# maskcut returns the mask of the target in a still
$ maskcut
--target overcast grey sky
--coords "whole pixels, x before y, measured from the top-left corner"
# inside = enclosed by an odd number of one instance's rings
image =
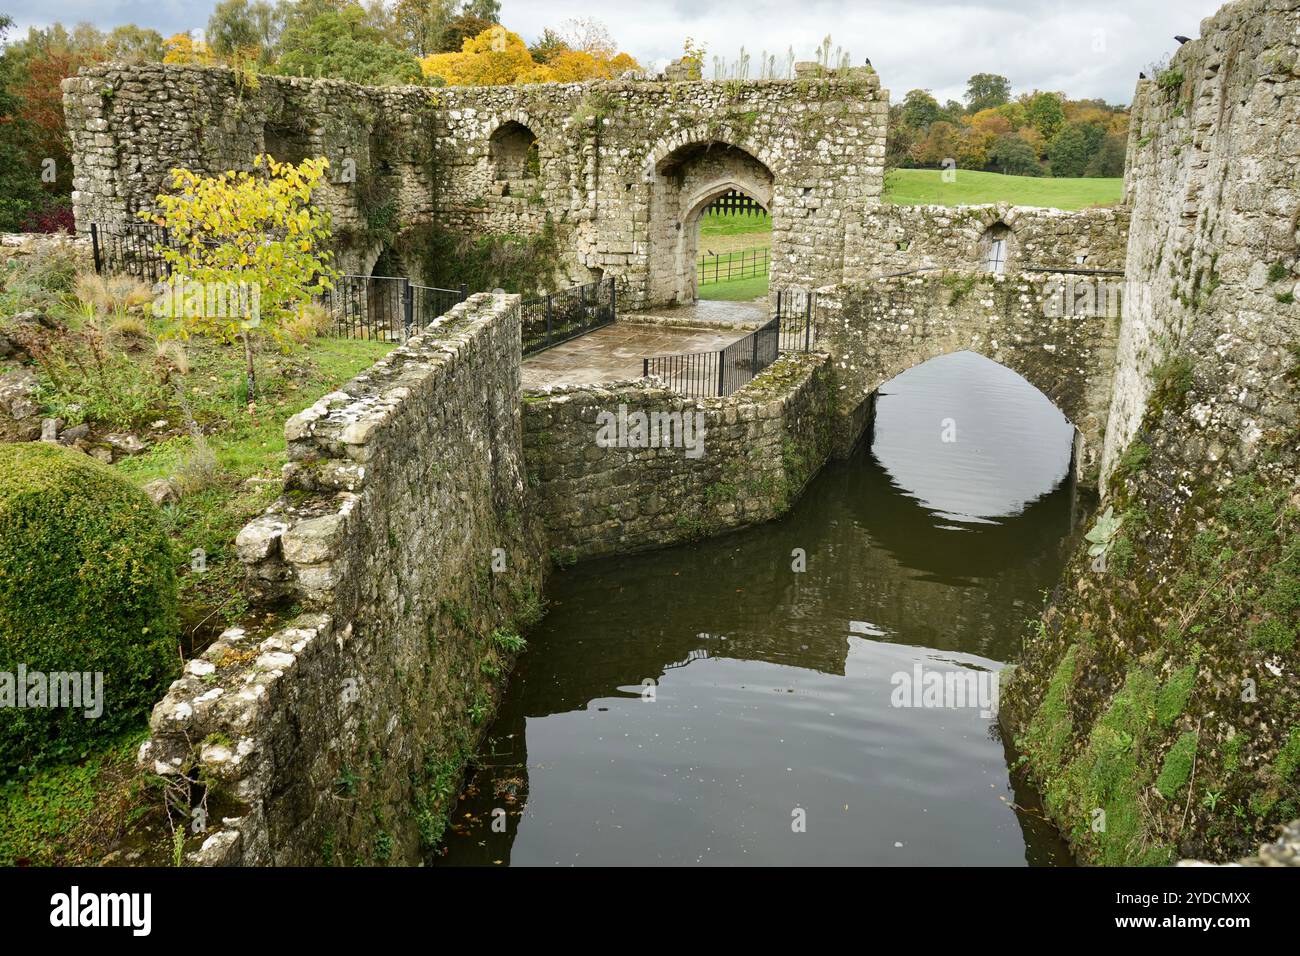
[[[756,57],[763,50],[784,53],[792,44],[799,59],[810,58],[827,32],[860,63],[868,56],[897,102],[909,88],[928,88],[941,100],[961,97],[967,76],[980,71],[1008,75],[1016,92],[1036,88],[1065,91],[1074,97],[1100,97],[1112,102],[1129,102],[1139,69],[1176,49],[1173,35],[1199,36],[1199,21],[1222,6],[1222,0],[834,0],[588,0],[502,0],[504,24],[531,41],[545,28],[581,15],[603,19],[622,48],[650,67],[679,54],[686,36],[706,44],[709,54],[735,59],[742,45]],[[88,21],[103,29],[132,21],[167,34],[203,27],[216,0],[0,0],[0,12],[8,12],[21,27]]]

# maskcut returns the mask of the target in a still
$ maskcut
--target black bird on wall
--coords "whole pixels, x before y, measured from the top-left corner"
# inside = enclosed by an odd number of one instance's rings
[[[1179,35],[1173,38],[1181,45],[1191,41],[1189,37]]]
[[[1145,73],[1140,71],[1139,75],[1139,79],[1142,80],[1148,79]]]

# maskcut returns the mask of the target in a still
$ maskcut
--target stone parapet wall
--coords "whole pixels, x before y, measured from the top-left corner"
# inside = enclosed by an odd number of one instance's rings
[[[849,225],[844,272],[845,281],[854,282],[914,269],[931,268],[977,271],[985,269],[982,239],[987,229],[1001,222],[1010,229],[1006,272],[1013,273],[1027,267],[1123,270],[1128,234],[1128,212],[1123,206],[1072,211],[998,204],[949,207],[929,205],[913,206],[873,203],[866,208],[863,217]]]
[[[662,547],[767,521],[785,512],[829,456],[831,411],[834,399],[833,375],[827,356],[814,353],[783,357],[730,397],[690,400],[651,379],[597,386],[573,386],[527,393],[524,405],[525,453],[532,498],[556,559],[562,561]],[[701,454],[693,458],[684,447],[602,447],[597,442],[601,413],[620,414],[620,408],[630,417],[637,413],[700,416],[703,423]]]
[[[540,531],[530,518],[523,468],[519,373],[519,298],[475,295],[371,368],[286,423],[290,459],[284,496],[240,533],[236,544],[258,601],[252,621],[286,607],[298,614],[280,625],[260,623],[230,630],[187,667],[154,711],[141,764],[166,777],[208,780],[209,829],[190,858],[204,864],[418,863],[436,844],[451,787],[490,717],[500,684],[488,675],[508,671],[512,656],[493,638],[498,629],[516,629],[539,609],[545,562]]]
[[[999,276],[981,272],[930,272],[820,289],[817,293],[817,341],[835,360],[837,374],[838,452],[847,454],[866,421],[866,404],[878,387],[899,374],[936,356],[970,350],[1016,371],[1054,403],[1077,428],[1083,439],[1075,470],[1082,476],[1095,478],[1105,427],[1119,323],[1119,302],[1089,300],[1081,293],[1094,288],[1087,277],[1048,274]]]

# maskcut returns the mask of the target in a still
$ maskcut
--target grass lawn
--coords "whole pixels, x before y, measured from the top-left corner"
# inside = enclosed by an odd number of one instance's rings
[[[1116,204],[1122,200],[1123,184],[1122,178],[1060,178],[1011,176],[988,172],[955,170],[955,182],[943,182],[941,169],[895,169],[886,176],[884,199],[888,202],[906,205],[933,204],[950,206],[1002,202],[1024,205],[1073,210]]]
[[[713,237],[737,235],[747,235],[755,233],[771,233],[771,217],[765,213],[761,215],[746,215],[733,212],[724,213],[708,212],[700,217],[700,237]]]
[[[723,301],[748,301],[767,295],[769,287],[769,277],[765,275],[759,277],[706,284],[697,286],[698,298],[702,300]]]
[[[711,255],[704,259],[701,267],[701,260],[697,258],[696,267],[697,280],[701,285],[707,281],[727,282],[768,274],[770,266],[770,251],[767,246],[759,246]]]
[[[190,366],[185,383],[186,401],[203,434],[201,442],[183,426],[143,454],[123,459],[114,465],[139,486],[158,478],[174,477],[187,487],[179,503],[165,505],[162,510],[176,553],[183,622],[182,646],[187,655],[199,651],[217,632],[237,620],[246,610],[242,586],[243,568],[234,551],[234,539],[240,529],[281,493],[280,470],[285,461],[284,421],[363,370],[394,347],[388,343],[318,337],[283,353],[272,346],[261,349],[256,361],[260,395],[256,405],[245,404],[241,348],[195,338],[185,344]],[[159,418],[184,426],[180,408],[158,409]],[[203,552],[205,571],[193,573],[190,556],[198,549]]]

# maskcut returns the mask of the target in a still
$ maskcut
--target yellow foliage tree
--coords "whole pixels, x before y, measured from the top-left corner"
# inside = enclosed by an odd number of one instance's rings
[[[577,82],[615,78],[623,73],[640,68],[636,60],[624,52],[610,55],[603,51],[563,50],[554,55],[547,64],[536,63],[521,36],[498,25],[466,40],[460,52],[436,54],[423,58],[420,63],[425,76],[439,78],[447,85],[504,85],[546,82]]]
[[[198,333],[227,341],[242,339],[245,351],[249,402],[256,400],[256,381],[253,362],[253,336],[264,334],[280,344],[287,338],[286,324],[295,318],[312,295],[328,290],[337,274],[332,265],[332,253],[324,248],[330,237],[329,213],[309,202],[329,165],[325,158],[309,159],[296,166],[261,154],[254,159],[252,172],[229,171],[214,177],[200,176],[186,169],[171,170],[171,192],[156,197],[160,214],[140,213],[168,230],[170,242],[158,250],[171,269],[162,299],[154,305],[154,313],[173,321],[168,334],[186,338]]]
[[[163,62],[168,64],[212,66],[217,60],[206,43],[196,43],[188,33],[178,33],[164,41],[164,55]]]

